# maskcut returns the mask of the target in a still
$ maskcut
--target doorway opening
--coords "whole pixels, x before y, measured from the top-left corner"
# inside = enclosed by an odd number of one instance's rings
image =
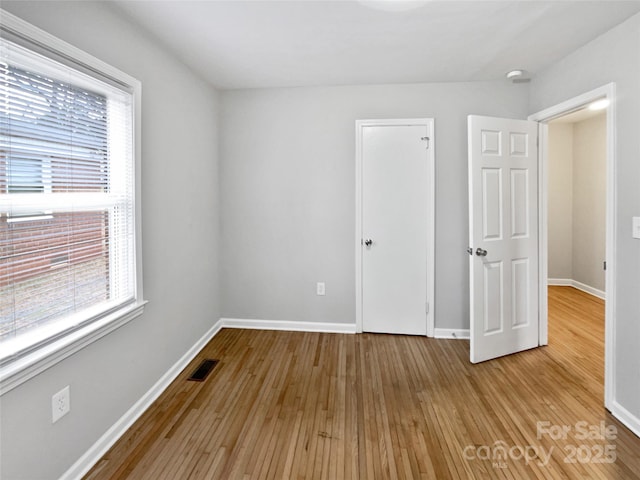
[[[568,359],[584,356],[582,363],[593,376],[593,384],[598,385],[591,393],[597,398],[602,398],[603,378],[604,315],[606,295],[605,263],[606,249],[606,106],[602,109],[586,108],[550,121],[548,127],[548,275],[549,341],[551,345],[561,346]]]
[[[548,125],[548,282],[549,286],[570,286],[584,291],[601,299],[605,300],[606,210],[606,109],[594,109],[588,108],[551,120]]]
[[[613,335],[615,320],[615,215],[615,84],[609,84],[533,115],[528,119],[540,122],[540,174],[539,191],[540,213],[540,297],[540,345],[548,345],[548,286],[560,283],[569,284],[601,297],[606,297],[604,320],[604,405],[609,410],[613,398],[614,372]],[[555,140],[550,137],[554,130],[563,130],[557,125],[589,115],[589,108],[602,107],[600,119],[596,116],[588,127],[595,127],[599,120],[604,131],[599,133],[604,137],[605,160],[600,177],[604,176],[601,195],[604,201],[603,210],[599,216],[604,223],[604,232],[599,233],[604,237],[604,249],[601,244],[594,249],[604,250],[604,259],[591,258],[579,265],[577,274],[571,261],[571,271],[566,257],[558,260],[558,244],[549,244],[558,237],[557,224],[567,212],[558,212],[558,197],[564,198],[563,207],[567,209],[567,192],[555,192],[557,178],[550,179],[550,173],[558,170],[559,164],[550,165],[553,160],[550,149]],[[595,213],[589,218],[590,212],[586,210],[587,220],[583,220],[581,211],[579,219],[573,219],[571,223],[579,222],[578,229],[571,229],[571,255],[591,249],[594,238],[585,239],[583,235],[589,235],[584,225],[598,224]],[[553,278],[563,272],[571,272],[571,277],[579,276],[583,281],[573,278]],[[580,177],[579,197],[584,200],[584,179]],[[566,224],[559,226],[565,229],[564,244],[568,243]],[[580,135],[589,134],[589,129],[581,128]],[[572,170],[576,168],[575,158],[572,158]],[[575,236],[578,252],[573,251]],[[578,164],[578,168],[588,169],[587,165]],[[581,210],[586,206],[581,203],[577,209]],[[591,173],[580,170],[581,175]],[[565,177],[568,169],[565,164],[565,173]],[[576,183],[572,175],[571,182]]]

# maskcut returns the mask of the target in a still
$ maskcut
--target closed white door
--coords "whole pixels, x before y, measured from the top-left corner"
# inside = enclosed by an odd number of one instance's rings
[[[427,335],[428,295],[428,270],[434,259],[429,257],[432,222],[431,176],[432,120],[422,120],[416,124],[360,124],[360,142],[362,186],[361,236],[360,251],[362,266],[362,329],[368,332]]]
[[[470,360],[475,363],[535,347],[539,345],[538,330],[538,171],[537,122],[476,116],[468,116],[469,148],[470,276]]]

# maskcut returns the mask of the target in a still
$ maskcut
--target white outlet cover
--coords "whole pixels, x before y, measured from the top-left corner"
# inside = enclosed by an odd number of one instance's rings
[[[321,296],[325,295],[325,283],[323,282],[318,282],[317,285],[317,295]]]
[[[56,422],[70,411],[70,388],[71,387],[67,386],[52,396],[52,423]]]
[[[636,239],[640,239],[640,217],[633,217],[632,222],[632,237]]]

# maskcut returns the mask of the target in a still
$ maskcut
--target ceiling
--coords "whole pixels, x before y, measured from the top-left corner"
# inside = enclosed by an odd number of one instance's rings
[[[501,0],[497,1],[399,1],[342,0],[332,1],[295,0],[283,1],[261,0],[158,1],[116,0],[113,4],[214,85],[223,89],[246,88],[493,80],[502,78],[511,69],[525,69],[534,75],[596,37],[640,11],[640,1]]]

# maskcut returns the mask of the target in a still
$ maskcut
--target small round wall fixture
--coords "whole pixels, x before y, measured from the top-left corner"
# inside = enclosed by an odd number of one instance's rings
[[[526,70],[522,69],[515,69],[506,73],[506,78],[514,83],[525,83],[530,81],[530,76]]]

